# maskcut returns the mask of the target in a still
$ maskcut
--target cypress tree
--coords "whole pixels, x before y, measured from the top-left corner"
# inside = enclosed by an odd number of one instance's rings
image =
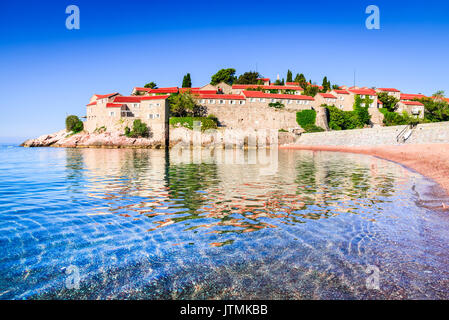
[[[187,73],[184,77],[183,79],[182,86],[184,88],[191,88],[192,85],[190,73]]]

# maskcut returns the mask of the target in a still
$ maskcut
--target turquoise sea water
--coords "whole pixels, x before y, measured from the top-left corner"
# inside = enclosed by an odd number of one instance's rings
[[[440,200],[429,190],[437,190],[433,182],[397,164],[368,156],[323,152],[279,150],[277,165],[268,168],[264,163],[249,164],[252,155],[244,153],[237,157],[234,151],[216,151],[213,155],[181,154],[156,150],[27,148],[0,145],[0,299],[257,299],[384,299],[449,298],[449,213],[430,208]]]

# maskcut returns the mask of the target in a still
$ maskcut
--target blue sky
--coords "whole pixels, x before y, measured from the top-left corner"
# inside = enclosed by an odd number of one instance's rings
[[[356,72],[356,84],[362,86],[395,87],[405,92],[430,94],[438,90],[445,90],[449,96],[449,20],[447,16],[449,5],[448,1],[281,1],[181,1],[49,1],[8,1],[0,2],[0,92],[1,96],[0,141],[18,140],[56,131],[64,127],[64,120],[67,114],[85,115],[85,106],[91,94],[117,92],[129,94],[132,88],[154,80],[159,86],[180,86],[184,74],[190,71],[194,87],[204,85],[219,68],[234,67],[238,74],[256,69],[264,76],[275,79],[277,74],[284,78],[288,69],[300,73],[320,84],[325,74],[332,83],[352,85],[354,68]],[[367,30],[365,26],[365,8],[372,3],[380,8],[381,30]],[[80,30],[67,30],[65,7],[72,3],[80,8]]]

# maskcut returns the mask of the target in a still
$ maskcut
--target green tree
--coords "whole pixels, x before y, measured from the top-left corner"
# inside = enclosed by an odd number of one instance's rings
[[[187,73],[184,77],[182,83],[182,87],[185,88],[191,88],[192,86],[191,78],[190,73]]]
[[[287,72],[287,74],[286,81],[289,82],[293,82],[293,77],[292,79],[293,75],[292,73],[289,69]]]
[[[213,85],[216,85],[221,82],[224,82],[230,85],[232,85],[236,79],[235,74],[236,70],[232,68],[227,68],[229,69],[222,69],[220,70],[215,74],[211,77],[211,82],[209,82]]]
[[[299,84],[300,86],[304,88],[306,83],[307,83],[306,79],[304,75],[304,74],[300,73],[302,74],[297,74],[294,80],[294,82],[300,83]]]
[[[379,100],[383,103],[384,109],[385,107],[388,111],[393,112],[396,110],[396,106],[399,101],[399,99],[398,99],[393,96],[392,96],[385,92],[381,92],[379,93],[378,94],[378,100]]]
[[[137,119],[133,121],[133,127],[131,131],[128,126],[125,129],[125,134],[126,136],[135,138],[140,137],[148,137],[149,135],[149,130],[146,124],[139,119]]]
[[[303,94],[309,96],[314,97],[319,91],[319,87],[314,85],[311,85],[307,83],[303,83],[303,85],[301,86],[303,89]]]
[[[157,84],[155,82],[151,82],[144,85],[145,88],[149,88],[153,89],[157,88]]]
[[[360,126],[364,126],[365,125],[370,124],[371,118],[371,117],[368,111],[369,106],[372,104],[373,100],[369,98],[367,94],[363,100],[359,95],[355,95],[355,102],[353,107],[354,111],[357,116]]]
[[[444,98],[444,96],[445,92],[443,90],[439,90],[433,94],[432,97],[438,98],[440,99]]]
[[[425,98],[420,99],[414,99],[424,104],[424,117],[429,121],[434,122],[449,121],[449,105],[446,101],[439,99]]]
[[[193,96],[189,92],[180,93],[171,95],[168,99],[168,104],[169,102],[171,116],[180,117],[193,116],[196,110],[200,108],[197,103]]]
[[[239,76],[237,80],[233,83],[238,84],[259,84],[260,82],[261,81],[257,79],[260,78],[260,74],[258,72],[250,71],[248,72],[246,72]]]
[[[66,130],[69,132],[77,133],[82,131],[83,129],[83,122],[75,115],[69,115],[66,119],[65,124],[66,122]]]
[[[322,92],[325,92],[330,91],[331,87],[331,85],[330,80],[329,82],[326,76],[323,78],[322,87],[323,87]]]

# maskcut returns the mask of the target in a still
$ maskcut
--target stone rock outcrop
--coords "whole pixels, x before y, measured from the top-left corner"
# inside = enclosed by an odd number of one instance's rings
[[[35,139],[29,139],[22,143],[21,146],[28,147],[65,147],[69,148],[84,147],[91,147],[130,148],[161,148],[162,144],[158,141],[148,138],[130,138],[118,132],[91,133],[83,132],[76,134],[69,133],[65,130],[62,130],[55,133],[41,136]]]

